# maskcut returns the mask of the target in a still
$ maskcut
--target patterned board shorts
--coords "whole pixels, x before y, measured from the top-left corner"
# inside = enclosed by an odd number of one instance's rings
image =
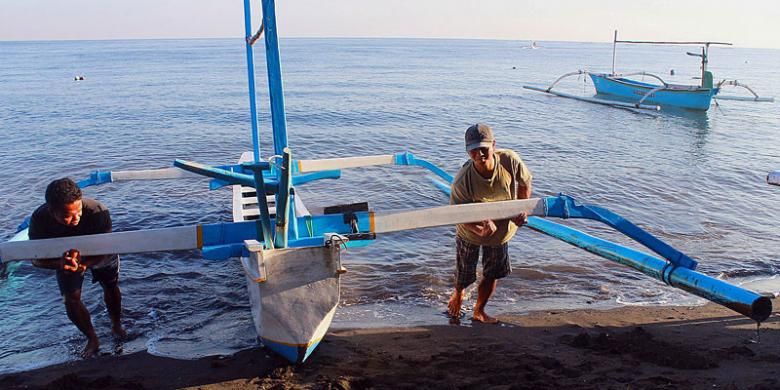
[[[499,279],[508,276],[511,272],[511,267],[508,254],[508,244],[505,243],[499,246],[483,246],[471,244],[456,235],[456,268],[455,277],[457,290],[464,289],[476,281],[476,269],[479,258],[480,247],[482,250],[483,278]]]

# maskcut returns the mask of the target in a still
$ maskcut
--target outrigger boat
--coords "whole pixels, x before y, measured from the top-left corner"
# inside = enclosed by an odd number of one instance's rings
[[[525,89],[548,93],[563,97],[612,106],[659,111],[664,106],[704,111],[709,109],[712,99],[723,100],[736,100],[760,102],[774,102],[773,98],[760,97],[752,88],[735,80],[723,80],[714,85],[712,72],[707,71],[709,46],[714,45],[733,45],[725,42],[659,41],[644,41],[618,40],[616,30],[613,41],[612,73],[597,73],[581,70],[564,74],[546,88],[524,85]],[[670,84],[659,76],[648,72],[637,72],[619,75],[615,70],[616,49],[617,43],[634,44],[692,45],[701,45],[701,53],[686,52],[687,54],[701,58],[701,83],[697,85]],[[579,96],[552,89],[564,79],[576,75],[589,75],[598,94],[594,97]],[[740,87],[748,91],[753,96],[734,96],[718,95],[724,86]],[[641,76],[656,79],[657,84],[643,82],[631,79],[632,76]]]
[[[531,216],[528,223],[531,228],[601,256],[632,267],[665,283],[726,306],[758,322],[766,320],[772,312],[772,300],[759,294],[697,272],[696,261],[623,218],[601,207],[577,204],[569,195],[486,203],[454,205],[389,212],[372,211],[366,203],[330,206],[318,211],[306,209],[295,188],[313,180],[339,177],[342,169],[382,165],[413,166],[426,169],[437,176],[435,184],[447,193],[452,176],[434,165],[409,153],[313,160],[293,159],[287,140],[285,110],[274,0],[262,0],[262,26],[252,35],[250,0],[244,0],[248,79],[253,151],[242,155],[238,164],[211,166],[177,159],[170,168],[135,171],[96,171],[78,184],[83,187],[127,180],[178,179],[200,176],[210,178],[210,189],[233,185],[234,222],[195,225],[40,240],[27,240],[25,225],[12,240],[0,244],[0,260],[4,262],[57,257],[68,248],[78,248],[84,256],[117,253],[136,253],[198,249],[205,259],[239,258],[242,263],[248,287],[252,314],[258,336],[264,345],[293,362],[303,362],[314,350],[327,331],[335,314],[339,299],[340,279],[345,272],[341,259],[343,247],[368,243],[383,234],[405,230],[512,217],[524,212]],[[275,156],[263,160],[260,155],[254,80],[253,45],[264,33]],[[627,235],[653,251],[652,255],[603,240],[546,219],[551,217],[591,219],[602,222]]]

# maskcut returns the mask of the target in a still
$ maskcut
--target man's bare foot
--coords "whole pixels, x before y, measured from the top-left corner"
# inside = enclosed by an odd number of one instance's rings
[[[112,332],[114,336],[115,337],[121,340],[124,340],[127,336],[126,330],[122,327],[121,323],[115,323],[117,324],[112,325]]]
[[[452,295],[449,301],[448,306],[448,313],[451,319],[459,319],[461,310],[462,300],[462,292],[456,290]]]
[[[88,342],[85,347],[81,354],[82,358],[88,358],[92,357],[98,352],[99,348],[99,341],[96,337],[88,340]]]
[[[484,311],[480,312],[475,311],[473,315],[472,320],[487,324],[496,324],[500,321],[499,320],[486,314]]]

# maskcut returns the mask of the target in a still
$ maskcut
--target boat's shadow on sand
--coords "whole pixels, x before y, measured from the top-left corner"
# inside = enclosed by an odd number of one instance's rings
[[[172,388],[195,387],[220,388],[430,388],[517,386],[524,388],[710,388],[714,385],[744,388],[777,388],[780,384],[780,353],[775,350],[780,341],[780,320],[774,315],[763,325],[758,343],[755,323],[719,306],[710,305],[703,307],[629,307],[608,311],[562,311],[538,312],[518,317],[500,317],[504,326],[477,324],[470,326],[437,325],[407,328],[336,330],[330,332],[306,364],[296,366],[262,348],[246,350],[231,356],[207,357],[195,360],[181,360],[153,356],[145,352],[119,356],[105,356],[0,377],[0,388]]]

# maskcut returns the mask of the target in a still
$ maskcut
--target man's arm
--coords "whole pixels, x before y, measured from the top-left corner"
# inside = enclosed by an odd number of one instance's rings
[[[518,186],[518,199],[529,199],[531,198],[532,188],[532,184],[530,181],[526,184],[528,185],[520,184]]]
[[[530,173],[525,173],[528,178],[526,182],[519,182],[517,189],[517,199],[530,199],[532,191],[532,178],[530,175]],[[511,219],[512,222],[519,227],[527,223],[527,213],[521,213],[521,214]],[[521,163],[520,169],[523,169],[527,172],[527,168]]]

